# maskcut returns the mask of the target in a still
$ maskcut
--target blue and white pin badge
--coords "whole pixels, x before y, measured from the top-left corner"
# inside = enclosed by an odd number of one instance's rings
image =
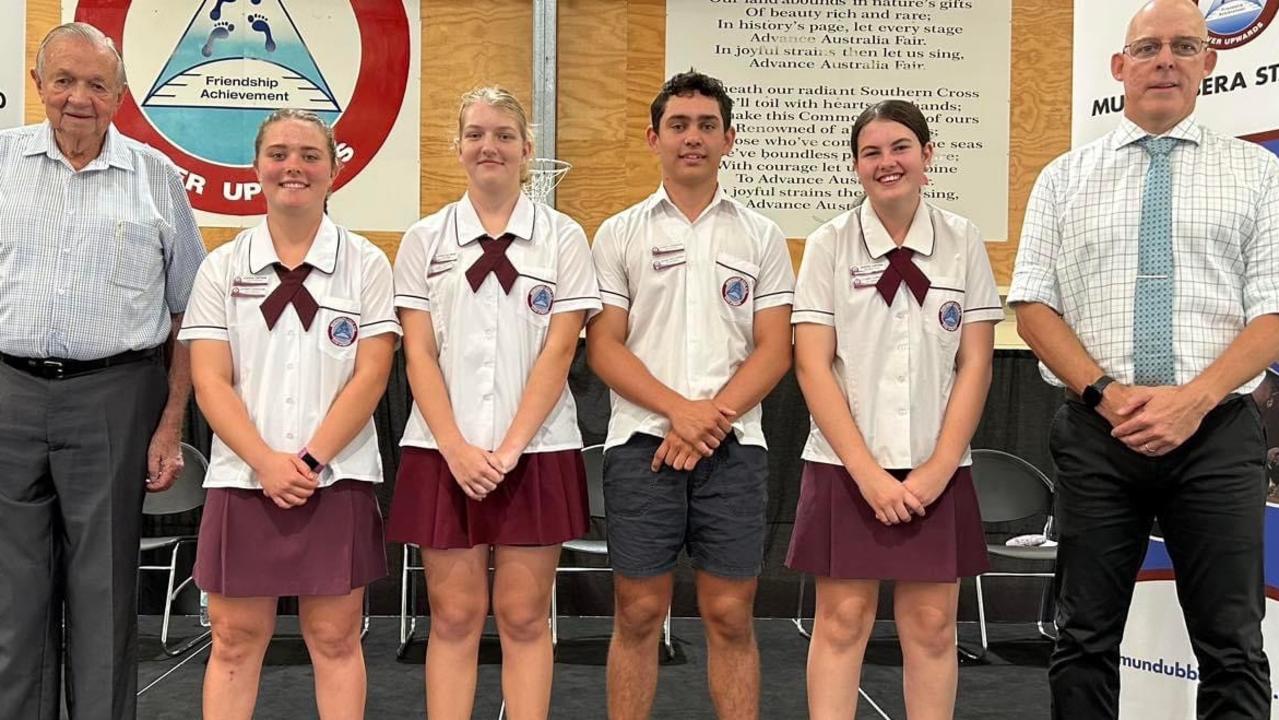
[[[723,284],[721,290],[724,301],[730,305],[735,307],[743,305],[749,297],[749,286],[746,280],[740,276],[731,276]]]
[[[358,339],[358,326],[353,318],[346,316],[340,316],[331,321],[328,327],[328,337],[333,344],[338,347],[349,347]]]
[[[1218,50],[1230,49],[1244,45],[1256,38],[1273,22],[1279,10],[1279,0],[1198,0],[1198,4],[1205,17],[1206,26],[1209,32],[1209,45]]]
[[[533,287],[529,292],[527,300],[529,308],[535,313],[539,315],[546,315],[550,313],[554,300],[554,294],[550,287],[544,284],[540,284]]]
[[[939,322],[942,328],[950,332],[957,331],[961,324],[963,311],[958,302],[952,300],[946,302],[940,307],[938,316]]]

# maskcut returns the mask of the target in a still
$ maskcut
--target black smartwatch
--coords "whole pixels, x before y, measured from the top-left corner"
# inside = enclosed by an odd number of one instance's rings
[[[1103,401],[1103,393],[1106,387],[1115,380],[1107,375],[1102,375],[1099,379],[1085,388],[1081,394],[1081,398],[1084,404],[1090,408],[1095,408]]]

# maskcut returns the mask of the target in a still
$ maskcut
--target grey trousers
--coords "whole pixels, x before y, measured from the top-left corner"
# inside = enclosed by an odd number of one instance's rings
[[[167,378],[160,360],[152,358],[70,378],[48,381],[0,363],[0,718],[58,720],[62,668],[65,663],[67,709],[72,719],[104,718],[130,720],[136,716],[137,615],[136,604],[141,508],[145,487],[147,448],[167,398]],[[64,618],[66,657],[62,653]]]

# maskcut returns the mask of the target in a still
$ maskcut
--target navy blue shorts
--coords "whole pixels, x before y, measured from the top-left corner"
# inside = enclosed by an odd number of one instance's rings
[[[664,465],[658,472],[651,471],[651,461],[662,440],[649,434],[635,434],[624,444],[605,452],[603,471],[609,553],[614,571],[628,577],[650,577],[673,571],[681,549],[686,548],[694,568],[728,578],[756,578],[762,569],[766,520],[768,468],[765,448],[740,444],[731,432],[711,457],[701,459],[692,471],[680,471]]]

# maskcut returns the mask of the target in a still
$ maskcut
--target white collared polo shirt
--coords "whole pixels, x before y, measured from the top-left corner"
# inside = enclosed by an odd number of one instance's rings
[[[430,313],[439,355],[438,360],[458,428],[468,443],[492,451],[501,443],[519,407],[531,371],[546,342],[552,314],[599,309],[600,299],[586,236],[580,225],[564,214],[521,195],[504,231],[516,236],[505,253],[519,274],[508,294],[492,272],[485,276],[478,290],[472,290],[465,273],[484,253],[478,239],[487,235],[468,196],[413,224],[404,236],[395,262],[396,306]],[[566,384],[557,402],[524,451],[529,453],[581,448],[582,444],[573,397]],[[415,402],[400,445],[427,448],[439,447]]]
[[[754,349],[754,315],[761,310],[793,303],[794,276],[783,232],[773,221],[737,202],[718,189],[710,205],[692,223],[673,205],[662,186],[649,198],[604,221],[596,236],[593,252],[603,302],[629,312],[626,345],[658,380],[688,399],[713,399]],[[612,392],[612,409],[605,447],[623,444],[636,432],[662,437],[671,429],[668,419]],[[741,413],[732,424],[740,443],[765,447],[759,405]]]
[[[921,201],[902,247],[915,250],[913,261],[932,283],[921,305],[903,282],[889,306],[875,286],[888,264],[885,255],[897,246],[867,201],[821,226],[807,238],[797,284],[792,324],[811,323],[835,327],[837,339],[833,370],[869,450],[883,469],[912,469],[928,458],[935,448],[954,380],[962,326],[974,322],[998,322],[1004,315],[981,235],[975,225],[966,219]],[[806,460],[834,464],[842,463],[814,422],[802,456]],[[972,464],[966,449],[960,466]]]
[[[393,307],[392,272],[385,254],[365,238],[334,225],[326,215],[304,262],[314,267],[303,283],[320,307],[309,329],[304,328],[295,308],[289,304],[272,329],[268,329],[260,305],[280,283],[273,265],[279,261],[265,221],[210,253],[200,269],[178,338],[184,342],[201,339],[229,342],[233,361],[233,383],[263,441],[277,451],[296,453],[305,446],[354,372],[358,341],[381,334],[401,332]],[[374,422],[370,419],[353,440],[330,460],[319,476],[321,488],[343,478],[379,483],[383,478]],[[205,487],[261,488],[250,467],[215,435]]]

